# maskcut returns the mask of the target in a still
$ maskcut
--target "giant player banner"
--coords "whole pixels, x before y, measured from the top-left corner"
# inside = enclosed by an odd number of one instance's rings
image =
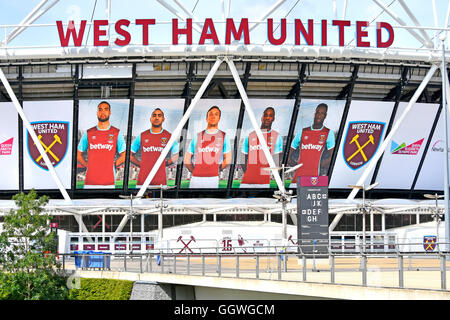
[[[79,100],[79,120],[77,154],[77,188],[93,189],[112,188],[122,188],[123,184],[126,150],[126,141],[129,104],[129,100],[120,100],[109,99],[105,100]]]
[[[62,101],[28,101],[24,102],[24,111],[39,140],[63,185],[67,189],[71,188],[72,149],[73,115],[73,101],[69,100]],[[43,159],[30,135],[24,126],[24,141],[23,145],[24,151],[24,188],[29,189],[33,188],[38,189],[57,189],[56,184],[51,177],[49,173],[48,168]]]
[[[128,99],[79,100],[78,126],[73,122],[74,100],[25,101],[23,105],[25,113],[65,188],[69,189],[75,181],[77,189],[123,188],[126,150],[130,150],[130,167],[128,184],[131,189],[140,187],[168,142],[172,133],[182,117],[185,99],[135,99],[130,145],[126,146],[130,103]],[[259,128],[263,131],[276,165],[285,155],[288,167],[303,163],[299,171],[286,175],[286,187],[295,188],[294,176],[326,176],[330,171],[330,160],[335,153],[335,163],[329,179],[329,189],[343,189],[356,183],[371,161],[385,139],[390,121],[397,122],[407,103],[400,103],[393,117],[394,102],[352,101],[340,132],[345,101],[302,99],[292,136],[288,137],[289,125],[292,121],[294,99],[250,99]],[[215,189],[228,187],[231,164],[236,163],[230,188],[276,188],[273,175],[263,168],[268,166],[260,144],[246,111],[244,115],[238,145],[235,147],[241,99],[201,99],[188,120],[188,131],[182,133],[187,139],[175,142],[151,184],[179,185],[185,189]],[[419,172],[414,190],[443,190],[444,151],[443,112],[437,118],[438,104],[416,103],[388,145],[380,161],[376,179],[380,189],[411,189],[416,172]],[[23,188],[58,189],[43,159],[25,127],[19,142],[17,111],[10,102],[0,103],[2,114],[0,121],[0,163],[4,175],[8,172],[15,172],[13,179],[8,178],[0,179],[0,190],[19,190],[19,167],[23,167]],[[183,162],[181,175],[177,175],[177,166]],[[374,169],[368,176],[366,184],[373,179]],[[19,145],[22,145],[23,158],[19,159]],[[432,136],[433,123],[438,120]],[[335,145],[339,137],[341,145]]]
[[[266,169],[269,165],[262,149],[262,146],[251,123],[247,112],[244,116],[239,146],[236,157],[236,165],[233,180],[233,188],[265,188],[276,187],[276,183],[270,171]],[[280,166],[283,159],[284,145],[287,138],[290,122],[295,101],[290,99],[249,99],[252,108],[259,126],[263,134],[276,166]]]
[[[12,103],[10,102],[0,102],[0,108],[2,116],[0,118],[0,167],[2,168],[0,171],[0,190],[15,190],[19,188],[19,178],[18,135],[18,115]]]
[[[185,99],[136,99],[134,103],[134,111],[131,150],[131,158],[129,188],[139,187],[143,185],[159,156],[168,143],[172,133],[181,119],[183,114]],[[150,184],[153,185],[166,185],[175,186],[176,170],[180,152],[179,143],[177,139],[171,147],[168,155],[153,179]]]
[[[306,99],[301,102],[297,120],[292,141],[290,145],[285,147],[289,149],[288,162],[291,167],[301,163],[303,165],[286,179],[287,187],[296,188],[296,178],[302,176],[325,176],[327,175],[333,153],[335,149],[335,142],[345,104],[345,100],[308,100]]]
[[[234,143],[241,100],[237,99],[225,99],[221,100],[211,99],[202,99],[197,104],[189,120],[189,126],[186,144],[186,151],[184,157],[184,165],[181,184],[181,188],[205,188],[214,189],[227,187],[230,164],[233,162],[233,153]]]

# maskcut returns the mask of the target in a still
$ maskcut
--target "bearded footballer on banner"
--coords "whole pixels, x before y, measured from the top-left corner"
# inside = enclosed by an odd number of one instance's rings
[[[295,166],[297,164],[303,163],[303,166],[296,170],[295,174],[289,187],[292,188],[297,188],[296,179],[300,176],[316,176],[325,175],[330,163],[332,154],[335,146],[335,139],[334,132],[323,125],[326,118],[328,109],[328,104],[322,103],[317,106],[314,116],[314,120],[312,125],[304,128],[297,133],[291,144],[290,155],[289,159],[291,166]],[[297,162],[293,157],[294,151],[298,149],[299,147],[299,156]]]
[[[270,188],[270,179],[271,171],[263,168],[269,168],[268,161],[263,152],[262,147],[255,131],[253,131],[245,138],[242,151],[245,156],[245,163],[243,167],[245,172],[241,182],[240,188]],[[280,158],[283,148],[283,142],[280,134],[276,131],[272,129],[272,125],[275,119],[275,110],[271,106],[265,109],[261,118],[261,129],[268,147],[276,165],[280,164]]]
[[[119,129],[111,125],[109,120],[111,113],[111,106],[107,101],[101,101],[97,107],[97,112],[98,124],[85,132],[82,137],[78,145],[77,160],[82,166],[87,168],[84,188],[115,188],[115,168],[124,163],[125,159],[126,144],[123,136]],[[83,152],[87,151],[88,160],[84,159]],[[116,152],[119,153],[119,158],[115,161]]]
[[[212,106],[206,114],[207,128],[195,135],[191,141],[190,146],[185,155],[184,160],[185,166],[192,174],[189,188],[219,188],[219,172],[225,169],[231,163],[231,150],[230,139],[226,133],[218,129],[221,113],[220,109],[216,106]],[[194,164],[191,160],[195,157]]]
[[[165,119],[164,113],[160,108],[156,108],[152,113],[150,118],[151,128],[148,130],[144,131],[136,137],[131,146],[131,161],[140,167],[140,168],[137,180],[137,186],[142,186],[161,153],[171,137],[171,133],[166,130],[164,130],[162,126]],[[179,146],[177,141],[175,141],[170,150],[171,155],[160,167],[150,183],[152,185],[167,185],[166,167],[176,162],[178,158]],[[141,155],[141,159],[140,161],[136,158],[136,154],[140,151]]]

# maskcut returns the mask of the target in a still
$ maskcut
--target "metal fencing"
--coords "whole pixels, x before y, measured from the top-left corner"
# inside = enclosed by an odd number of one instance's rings
[[[146,253],[129,253],[117,254],[92,252],[65,254],[59,254],[63,270],[105,270],[119,272],[154,273],[232,278],[307,282],[400,288],[446,290],[449,286],[446,275],[450,253],[441,251],[433,252],[376,252],[364,251],[362,247],[360,253],[346,253],[334,252],[328,244],[313,244],[315,245],[278,246],[264,247],[252,252],[252,246],[245,253],[233,251],[225,253],[221,252],[221,247],[205,247],[194,253],[184,252],[180,253],[178,249],[165,248],[160,250],[151,250]]]

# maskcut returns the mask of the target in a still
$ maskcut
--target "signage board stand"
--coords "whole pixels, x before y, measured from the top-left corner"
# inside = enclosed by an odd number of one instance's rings
[[[297,227],[298,233],[298,240],[299,247],[303,253],[316,255],[317,254],[324,256],[328,253],[328,243],[329,239],[328,222],[328,176],[302,176],[297,178],[297,192],[298,196],[297,201],[298,223]]]

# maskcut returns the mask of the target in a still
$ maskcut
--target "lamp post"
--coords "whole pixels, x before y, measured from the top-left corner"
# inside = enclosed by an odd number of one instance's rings
[[[440,39],[442,43],[442,64],[441,68],[442,84],[442,102],[444,118],[445,141],[444,154],[444,199],[445,197],[444,206],[445,210],[444,214],[445,218],[445,238],[448,242],[450,238],[450,226],[449,203],[449,174],[448,151],[448,111],[446,97],[446,78],[447,76],[445,58],[445,49],[446,31],[440,34]],[[449,250],[446,245],[446,251],[450,251]]]
[[[135,217],[133,207],[133,199],[139,199],[143,197],[139,196],[133,196],[133,194],[130,194],[130,196],[123,195],[119,195],[120,198],[125,199],[129,199],[130,201],[130,208],[129,213],[130,221],[130,225],[131,251],[130,253],[132,254],[133,252],[133,221]]]
[[[148,186],[147,190],[148,189],[160,189],[160,202],[155,205],[155,207],[160,209],[158,215],[158,236],[161,246],[161,242],[163,237],[163,209],[168,207],[167,203],[164,203],[163,194],[163,190],[166,190],[175,188],[175,186],[160,185],[158,186]]]
[[[360,207],[362,215],[362,225],[363,239],[362,244],[363,252],[365,252],[366,246],[366,228],[365,217],[368,210],[367,210],[370,205],[366,205],[365,198],[365,192],[370,190],[376,187],[380,183],[376,182],[374,184],[370,185],[366,188],[365,185],[349,185],[348,187],[352,188],[361,189],[363,194],[362,203],[361,207]]]
[[[285,191],[277,190],[279,191],[275,191],[273,196],[282,204],[282,236],[283,240],[287,239],[287,222],[286,209],[287,203],[292,201],[292,198],[296,198],[291,194],[293,194],[293,190]],[[281,167],[269,168],[263,168],[266,170],[281,170],[282,185],[285,186],[285,174],[292,172],[299,168],[303,165],[302,163],[292,167],[286,167],[283,163]]]
[[[440,210],[438,206],[438,199],[444,198],[444,195],[439,195],[436,193],[434,194],[424,194],[424,197],[430,199],[434,199],[435,201],[435,205],[434,214],[431,216],[435,219],[436,223],[436,243],[438,250],[439,251],[440,251],[439,240],[439,226],[441,219],[442,221],[442,217],[440,214]]]

